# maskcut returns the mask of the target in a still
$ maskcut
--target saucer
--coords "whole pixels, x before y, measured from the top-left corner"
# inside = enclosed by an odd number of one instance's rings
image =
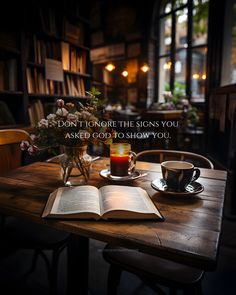
[[[108,169],[106,169],[99,172],[100,176],[106,179],[114,181],[127,181],[134,180],[145,175],[142,174],[138,171],[136,171],[130,175],[124,176],[113,176],[110,174],[110,170]]]
[[[180,196],[188,196],[195,195],[202,192],[204,189],[203,185],[197,182],[190,183],[190,184],[186,186],[185,190],[182,192],[177,192],[172,190],[168,190],[168,188],[164,179],[159,178],[154,180],[153,180],[151,184],[152,188],[162,193],[167,195]]]

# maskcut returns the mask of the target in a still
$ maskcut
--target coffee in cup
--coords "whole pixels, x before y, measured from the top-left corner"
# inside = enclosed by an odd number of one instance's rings
[[[176,191],[184,191],[186,186],[192,182],[193,182],[198,179],[200,175],[200,171],[198,168],[194,168],[194,165],[191,163],[183,161],[166,161],[161,163],[162,174],[165,181],[167,185],[168,189]]]

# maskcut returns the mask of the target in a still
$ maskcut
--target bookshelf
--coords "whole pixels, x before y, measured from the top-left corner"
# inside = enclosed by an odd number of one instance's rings
[[[35,11],[34,18],[39,21],[34,23],[34,28],[27,32],[27,40],[26,73],[27,89],[29,100],[29,111],[34,112],[35,103],[37,108],[39,99],[43,105],[43,109],[48,110],[48,106],[52,106],[55,99],[59,97],[71,101],[85,101],[87,98],[85,91],[91,87],[91,78],[89,60],[89,44],[87,35],[89,31],[89,22],[77,13],[77,7],[68,11],[68,6],[62,12],[49,7],[39,7]],[[32,10],[28,20],[31,21],[32,15]],[[74,4],[72,0],[72,7]]]
[[[61,2],[61,4],[55,6],[52,1],[39,3],[27,3],[24,8],[22,5],[18,18],[22,18],[17,27],[11,25],[6,23],[7,15],[4,19],[4,25],[0,30],[0,108],[0,112],[8,114],[9,116],[0,120],[0,128],[12,126],[33,125],[39,120],[53,110],[53,106],[57,98],[62,98],[68,101],[78,102],[79,101],[86,101],[88,98],[85,91],[91,89],[91,67],[89,57],[89,32],[90,26],[86,11],[86,4],[71,0]],[[5,30],[9,25],[12,29],[12,33]],[[8,11],[1,11],[6,15],[11,12],[9,7]]]
[[[2,17],[1,21],[0,38],[0,126],[8,126],[22,124],[26,121],[25,103],[23,95],[22,77],[21,72],[22,67],[21,44],[21,30],[15,30],[10,26],[6,28],[6,19]]]

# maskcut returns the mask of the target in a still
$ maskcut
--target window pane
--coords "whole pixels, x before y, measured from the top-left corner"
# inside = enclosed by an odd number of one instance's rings
[[[192,67],[191,84],[192,98],[195,99],[204,99],[205,95],[205,91],[206,71],[206,59],[207,49],[208,48],[205,47],[201,48],[197,48],[193,49],[192,54]]]
[[[207,42],[208,19],[208,1],[204,1],[196,0],[195,2],[194,0],[195,6],[193,10],[193,41],[192,39],[193,45],[206,44]]]
[[[174,7],[177,8],[182,6],[186,4],[187,4],[187,0],[174,0]]]
[[[160,37],[161,42],[160,43],[160,54],[165,54],[170,52],[171,42],[172,41],[171,36],[172,21],[171,16],[166,17],[161,19]]]
[[[172,3],[171,3],[172,1],[165,0],[161,7],[160,14],[164,14],[169,13],[172,9]]]
[[[187,48],[187,21],[188,17],[187,12],[188,11],[187,8],[184,9],[176,11],[176,48]]]
[[[208,0],[193,0],[193,5],[195,6],[207,3],[210,1]]]
[[[170,0],[166,5],[165,4],[164,11],[165,13],[169,13],[172,9],[172,5]]]
[[[175,65],[175,92],[180,94],[185,95],[186,93],[186,60],[187,52],[185,49],[177,52],[175,58],[176,58]]]
[[[222,65],[222,76],[221,85],[234,84],[236,83],[236,0],[234,0],[233,3],[230,3],[229,7],[226,12],[227,12],[227,21],[225,22],[224,35],[224,43]]]
[[[169,91],[170,89],[170,77],[171,67],[172,65],[170,61],[169,57],[164,57],[166,58],[160,58],[160,63],[159,80],[159,101],[163,101],[164,100],[163,95],[164,91]]]

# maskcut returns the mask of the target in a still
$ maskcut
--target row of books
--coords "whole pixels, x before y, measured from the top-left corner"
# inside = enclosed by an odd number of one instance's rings
[[[38,39],[35,34],[32,39],[29,40],[28,47],[28,60],[31,62],[44,65],[46,60],[44,59],[49,58],[57,60],[61,60],[63,65],[63,69],[69,71],[82,73],[86,73],[86,61],[87,55],[86,51],[77,49],[68,43],[63,41],[59,46],[58,42],[51,42],[40,39]]]
[[[31,94],[39,94],[60,95],[81,96],[85,96],[85,88],[83,79],[75,76],[66,75],[64,82],[54,81],[45,79],[43,72],[39,71],[38,72],[36,68],[32,68],[28,67],[26,71],[27,83],[28,93]]]
[[[79,51],[68,43],[66,42],[61,42],[61,48],[62,62],[63,70],[69,70],[67,71],[77,72],[85,74],[86,72],[86,61],[87,55],[85,51]]]
[[[17,60],[12,58],[10,59],[4,60],[0,60],[0,90],[6,90],[13,91],[17,91],[18,86],[17,67]]]
[[[58,46],[58,42],[51,42],[40,39],[37,38],[36,35],[32,35],[34,36],[28,40],[28,46],[27,51],[28,61],[39,64],[44,64],[45,60],[45,58],[50,58],[58,60],[61,60],[61,53],[60,46]]]
[[[31,126],[33,127],[37,125],[38,122],[42,119],[48,117],[46,116],[52,113],[55,113],[57,109],[55,102],[41,101],[40,99],[36,99],[36,100],[31,101],[30,105],[28,108],[29,121]],[[0,105],[1,107],[1,103],[0,101]]]
[[[40,99],[38,99],[36,100],[31,102],[30,106],[28,108],[28,112],[30,124],[32,126],[36,126],[36,125],[39,121],[45,117],[43,105]]]

